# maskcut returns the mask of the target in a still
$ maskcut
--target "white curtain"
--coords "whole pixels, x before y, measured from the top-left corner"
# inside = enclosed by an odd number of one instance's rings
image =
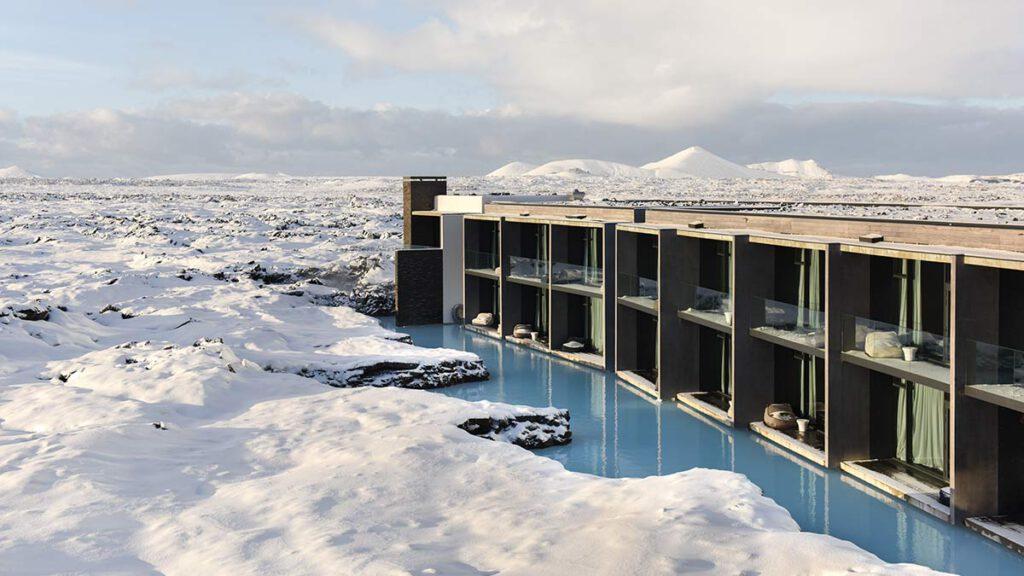
[[[901,379],[897,400],[897,458],[923,466],[946,472],[946,409],[945,392]],[[900,334],[904,341],[919,347],[923,344],[922,284],[922,261],[905,259],[901,262],[900,285]]]

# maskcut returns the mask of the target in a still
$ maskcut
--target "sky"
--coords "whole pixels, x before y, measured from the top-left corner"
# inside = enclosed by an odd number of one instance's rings
[[[1019,0],[814,2],[809,0],[452,0],[248,1],[48,0],[44,2],[4,2],[0,15],[0,167],[13,164],[46,176],[136,176],[188,172],[284,172],[297,175],[483,174],[513,160],[537,163],[564,158],[596,158],[641,165],[697,144],[740,163],[810,157],[837,173],[858,176],[900,172],[922,175],[1024,173],[1024,3]]]

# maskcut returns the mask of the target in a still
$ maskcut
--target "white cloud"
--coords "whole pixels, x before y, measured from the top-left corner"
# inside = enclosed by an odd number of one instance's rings
[[[719,0],[649,0],[642,2],[619,0],[433,0],[441,15],[405,32],[391,32],[350,21],[318,17],[305,23],[313,34],[341,50],[358,65],[371,68],[382,66],[413,72],[457,72],[483,78],[502,93],[509,104],[530,113],[657,127],[702,124],[778,93],[839,94],[948,99],[999,98],[1024,95],[1024,35],[1020,34],[1024,3],[1017,0],[954,1],[930,0],[836,2]]]
[[[723,115],[715,124],[667,129],[499,111],[466,115],[391,107],[369,110],[342,109],[294,95],[230,94],[207,98],[180,100],[157,108],[135,111],[103,109],[70,114],[26,117],[0,112],[0,165],[16,164],[46,175],[89,176],[139,176],[179,172],[280,172],[315,175],[396,175],[411,173],[483,174],[513,159],[538,163],[558,158],[592,157],[640,165],[698,143],[741,164],[790,157],[812,157],[839,174],[864,175],[899,172],[933,175],[956,173],[1006,173],[1024,171],[1018,151],[1024,149],[1024,108],[1009,109],[882,103],[808,104],[793,107],[771,104],[748,106]]]

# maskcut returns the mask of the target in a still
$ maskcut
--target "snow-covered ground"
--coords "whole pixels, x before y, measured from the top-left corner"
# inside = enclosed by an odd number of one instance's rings
[[[530,408],[461,401],[418,389],[333,386],[394,384],[389,371],[404,371],[442,385],[481,376],[475,354],[416,348],[372,319],[338,303],[361,303],[350,291],[372,291],[392,275],[388,253],[401,243],[398,179],[298,179],[271,175],[243,180],[189,177],[143,181],[75,182],[20,180],[0,183],[0,574],[100,573],[143,574],[654,574],[692,571],[775,574],[840,572],[927,573],[918,567],[886,565],[870,554],[832,537],[801,532],[789,515],[739,474],[702,469],[643,479],[606,479],[565,471],[560,464],[506,443],[476,437],[459,427],[471,420],[506,420],[539,412]],[[618,196],[621,180],[565,180],[545,178],[527,186],[572,186]],[[455,179],[454,189],[492,185],[485,179]]]

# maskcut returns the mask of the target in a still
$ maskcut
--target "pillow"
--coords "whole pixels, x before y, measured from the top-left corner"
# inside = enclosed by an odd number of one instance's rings
[[[487,327],[491,326],[494,321],[494,314],[486,312],[480,312],[475,318],[471,320],[471,323],[476,326]]]
[[[868,333],[865,338],[864,352],[870,357],[875,358],[903,358],[902,345],[896,332],[888,331],[877,331]]]

